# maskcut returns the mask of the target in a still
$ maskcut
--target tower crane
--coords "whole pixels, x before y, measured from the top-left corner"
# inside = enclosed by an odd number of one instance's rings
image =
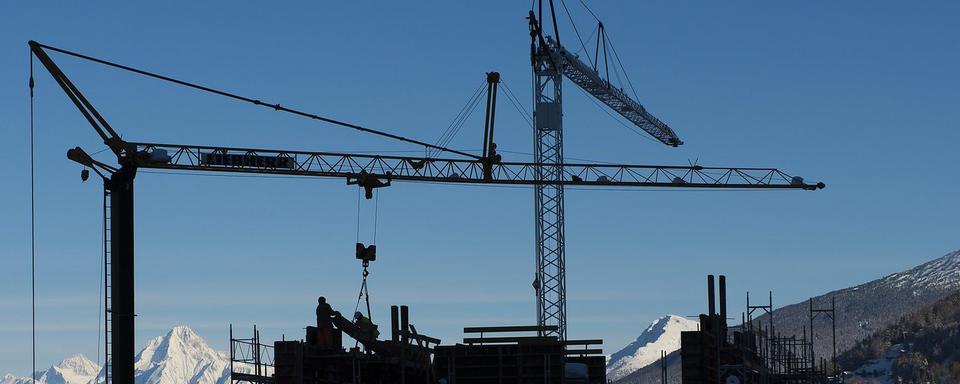
[[[85,167],[80,176],[86,181],[90,168],[104,180],[105,239],[105,264],[106,356],[105,379],[107,383],[134,384],[134,182],[138,169],[161,169],[179,171],[229,172],[343,178],[349,185],[357,185],[365,190],[368,199],[376,189],[388,186],[395,181],[425,181],[474,185],[530,185],[539,192],[547,188],[558,192],[561,199],[563,186],[599,187],[658,187],[816,190],[824,187],[823,183],[812,184],[775,168],[744,168],[576,163],[562,163],[560,153],[550,155],[540,154],[535,162],[505,162],[496,151],[493,135],[498,74],[488,73],[487,116],[484,126],[483,153],[479,156],[336,120],[218,90],[31,41],[29,45],[32,53],[73,103],[116,158],[117,165],[111,165],[94,159],[80,147],[67,150],[67,157]],[[129,141],[122,138],[103,116],[50,57],[47,50],[260,106],[333,124],[448,153],[450,157],[385,156],[381,155],[176,144]],[[559,126],[546,124],[548,107],[538,107],[538,125],[556,130],[541,129],[545,135],[559,134]],[[561,207],[554,215],[562,221],[562,199],[549,205],[538,199],[540,212],[551,207]],[[564,317],[539,318],[542,324],[556,320],[565,325]],[[538,224],[538,235],[548,229]],[[634,104],[631,112],[643,116]],[[548,103],[546,96],[540,103]]]
[[[669,126],[651,114],[638,102],[610,83],[608,67],[606,79],[601,75],[597,66],[602,42],[605,67],[606,63],[606,36],[603,24],[598,18],[597,44],[593,66],[585,63],[561,45],[554,0],[535,0],[538,12],[531,8],[528,17],[531,46],[531,63],[533,70],[534,114],[534,162],[543,165],[536,168],[536,179],[543,181],[534,187],[536,216],[536,275],[534,283],[537,293],[537,315],[538,325],[556,326],[556,330],[548,333],[564,340],[567,332],[566,311],[564,193],[565,179],[568,175],[563,155],[563,102],[562,81],[564,76],[594,98],[663,144],[678,148],[683,142]],[[543,9],[546,1],[554,32],[552,36],[544,33]],[[673,186],[694,187],[680,177]],[[794,184],[803,184],[802,179],[796,179]]]

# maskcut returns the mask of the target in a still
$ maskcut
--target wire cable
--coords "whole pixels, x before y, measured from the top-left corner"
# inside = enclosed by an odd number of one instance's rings
[[[624,73],[624,77],[626,78],[628,85],[633,93],[635,98],[640,99],[637,95],[636,91],[631,82],[623,67],[622,63],[616,51],[616,49],[612,41],[606,33],[604,34],[607,40],[610,41],[611,50],[612,50],[620,68]],[[598,23],[602,21],[599,18],[590,8],[585,2],[584,0],[579,0],[580,3],[587,11]]]
[[[579,87],[575,87],[585,94],[595,105],[620,125],[625,128],[632,132],[638,136],[650,142],[659,144],[659,142],[649,137],[645,134],[639,131],[635,128],[623,122],[609,111],[608,108],[602,105],[591,95]]]
[[[358,186],[357,193],[357,208],[356,231],[356,243],[359,243],[360,231],[360,226],[361,214],[360,216],[361,208],[361,201],[362,187]]]
[[[31,325],[32,339],[31,343],[32,351],[32,375],[33,383],[37,383],[36,356],[36,218],[35,199],[36,195],[35,190],[35,113],[34,78],[33,63],[34,59],[33,52],[30,50],[29,57],[29,83],[28,81],[30,100],[30,147],[31,209],[31,320]]]
[[[452,131],[454,126],[456,126],[463,115],[473,103],[476,98],[482,93],[484,84],[481,84],[471,95],[471,96],[460,110],[453,120],[442,133],[440,137],[434,144],[440,146],[446,138],[450,135]]]
[[[624,68],[612,39],[609,38],[609,35],[606,35],[607,40],[610,42],[610,46],[613,53],[616,59],[621,71],[622,71],[627,82],[636,99],[639,100],[638,95],[627,73]]]
[[[374,219],[374,224],[373,240],[372,244],[376,245],[377,241],[378,218],[379,202],[379,197],[383,192],[381,191],[376,194],[375,198]]]
[[[508,99],[514,107],[522,116],[529,126],[533,127],[533,122],[530,115],[522,105],[522,104],[519,100],[514,94],[506,82],[506,81],[501,78],[501,82],[504,86]]]
[[[457,116],[439,140],[437,146],[444,147],[449,144],[476,110],[482,98],[486,93],[482,85],[481,85]],[[434,157],[439,154],[439,151],[435,150],[428,152],[427,158]]]
[[[67,55],[115,68],[187,87],[260,106],[271,108],[278,111],[325,122],[367,133],[422,146],[441,151],[453,153],[477,159],[477,156],[449,148],[434,145],[383,131],[365,127],[331,118],[318,115],[283,106],[278,103],[274,104],[228,92],[162,75],[128,66],[119,64],[47,45],[37,43],[37,46]]]
[[[584,1],[585,0],[579,0],[579,1],[583,6],[598,23],[600,22],[600,20],[597,16],[587,5]]]
[[[564,0],[560,0],[562,6],[573,28],[583,50],[587,57],[588,62],[593,60],[590,57],[589,52],[586,48],[586,46],[583,41],[577,27],[575,22],[573,20],[572,16],[567,7]]]

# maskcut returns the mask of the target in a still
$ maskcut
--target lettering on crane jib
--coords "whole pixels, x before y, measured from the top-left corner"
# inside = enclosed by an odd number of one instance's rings
[[[249,154],[202,153],[201,152],[200,165],[230,167],[246,167],[272,169],[296,169],[296,164],[292,157],[271,156],[265,156]]]

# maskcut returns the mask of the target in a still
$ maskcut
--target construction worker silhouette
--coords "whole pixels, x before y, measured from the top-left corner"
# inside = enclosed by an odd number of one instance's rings
[[[365,316],[360,312],[355,312],[354,318],[354,322],[361,332],[364,335],[370,339],[374,340],[378,338],[379,335],[378,326],[372,322],[369,318]]]
[[[318,338],[317,343],[323,346],[329,346],[332,344],[333,336],[332,334],[333,330],[333,325],[332,321],[333,309],[326,301],[325,297],[322,296],[318,298],[318,305],[316,309],[317,323],[318,332],[317,337]]]

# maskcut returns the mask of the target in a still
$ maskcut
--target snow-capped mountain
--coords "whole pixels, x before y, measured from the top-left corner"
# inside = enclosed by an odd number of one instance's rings
[[[80,354],[76,354],[65,359],[45,371],[37,371],[37,383],[44,384],[87,384],[96,377],[101,368],[96,364]],[[9,374],[0,378],[0,384],[27,384],[32,383],[32,377],[17,377]]]
[[[955,251],[905,271],[889,275],[860,285],[838,290],[813,298],[813,305],[818,308],[829,308],[831,298],[836,298],[837,322],[837,341],[838,353],[845,351],[861,340],[894,323],[899,319],[935,302],[960,289],[960,251]],[[636,344],[643,344],[646,334],[651,331],[652,325],[638,339],[623,350],[611,356],[607,366],[609,378],[621,384],[659,380],[659,366],[640,363],[627,362],[639,348]],[[801,334],[805,326],[809,326],[809,301],[797,303],[774,310],[775,327],[784,335]],[[815,350],[816,356],[829,356],[833,349],[829,339],[830,324],[824,315],[815,319],[816,337]],[[652,357],[635,361],[655,363],[661,350],[666,350],[669,375],[679,377],[680,363],[679,353],[669,353],[679,347],[679,331],[674,349],[655,346],[651,350]],[[766,315],[754,320],[766,323]],[[692,330],[696,329],[696,322],[692,322]]]
[[[151,340],[143,350],[137,355],[135,365],[138,383],[151,384],[210,384],[229,381],[229,356],[222,352],[216,351],[209,347],[205,341],[192,330],[185,326],[177,326],[165,335]]]
[[[698,322],[674,315],[668,315],[659,318],[651,323],[635,340],[619,351],[610,356],[607,363],[607,377],[611,380],[617,380],[658,360],[662,351],[666,351],[668,354],[679,349],[680,345],[681,331],[696,331],[698,327]]]
[[[820,308],[829,308],[831,298],[836,298],[837,322],[837,341],[838,353],[849,349],[859,341],[892,324],[902,317],[911,314],[927,305],[940,300],[960,288],[960,251],[955,251],[910,269],[852,287],[838,290],[813,298],[813,306]],[[775,327],[784,335],[801,334],[804,326],[809,327],[809,303],[805,301],[774,310]],[[814,321],[817,337],[815,348],[816,356],[828,356],[833,352],[829,337],[831,330],[828,318],[821,316]],[[756,321],[767,321],[764,315]]]
[[[960,288],[960,250],[958,250],[904,272],[896,273],[869,284],[878,284],[889,288],[906,289],[933,289],[951,291]]]
[[[229,383],[229,357],[227,353],[214,350],[198,335],[187,326],[176,326],[164,336],[157,337],[149,341],[144,349],[137,354],[135,364],[137,384],[218,384]],[[103,383],[103,370],[95,364],[81,355],[75,355],[39,374],[38,384],[94,384]],[[32,384],[32,378],[7,375],[0,379],[0,384]]]

